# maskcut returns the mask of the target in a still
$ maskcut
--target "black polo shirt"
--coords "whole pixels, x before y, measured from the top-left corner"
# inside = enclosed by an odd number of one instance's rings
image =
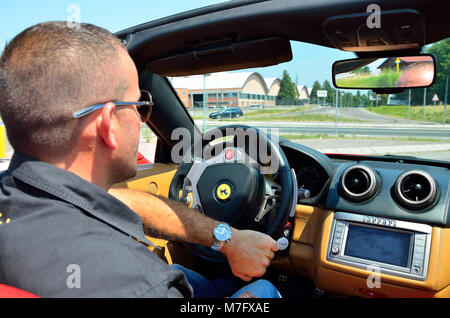
[[[44,297],[192,297],[192,289],[181,272],[173,270],[156,255],[140,242],[150,244],[144,235],[142,222],[139,216],[118,200],[99,187],[65,170],[15,152],[7,171],[2,172],[0,178],[0,283],[10,285]]]

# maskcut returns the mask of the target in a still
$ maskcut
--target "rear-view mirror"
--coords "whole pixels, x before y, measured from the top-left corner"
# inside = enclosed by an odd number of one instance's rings
[[[430,86],[434,83],[436,71],[435,60],[432,55],[419,55],[417,56],[395,56],[380,58],[362,58],[338,61],[333,64],[333,83],[337,88],[360,89],[379,89],[402,88],[417,88]]]

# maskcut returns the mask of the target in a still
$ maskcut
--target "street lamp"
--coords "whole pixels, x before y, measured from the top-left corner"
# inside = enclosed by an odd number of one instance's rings
[[[212,74],[204,74],[203,77],[203,116],[203,127],[202,132],[204,133],[206,130],[206,126],[207,108],[207,102],[208,96],[206,86],[206,77],[210,76]]]

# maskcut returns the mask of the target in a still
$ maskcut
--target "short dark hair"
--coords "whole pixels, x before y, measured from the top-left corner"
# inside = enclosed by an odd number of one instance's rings
[[[97,103],[120,99],[128,88],[129,83],[119,74],[113,74],[120,65],[120,50],[124,49],[119,39],[105,29],[89,24],[81,23],[74,26],[64,21],[55,21],[38,24],[23,31],[7,44],[0,59],[0,114],[6,127],[8,138],[15,151],[30,155],[41,153],[52,153],[56,155],[71,149],[78,136],[77,121],[72,118],[72,113],[76,110]]]

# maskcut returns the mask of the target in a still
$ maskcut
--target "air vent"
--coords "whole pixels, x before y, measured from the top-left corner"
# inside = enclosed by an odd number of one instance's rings
[[[394,189],[397,201],[400,205],[408,209],[418,210],[426,208],[433,204],[437,197],[437,187],[434,179],[426,172],[419,170],[410,170],[400,175],[396,180]]]
[[[341,178],[340,184],[341,192],[342,196],[348,200],[352,201],[357,202],[365,201],[371,198],[375,193],[377,189],[377,179],[375,174],[373,170],[366,166],[362,165],[353,165],[345,170]]]

